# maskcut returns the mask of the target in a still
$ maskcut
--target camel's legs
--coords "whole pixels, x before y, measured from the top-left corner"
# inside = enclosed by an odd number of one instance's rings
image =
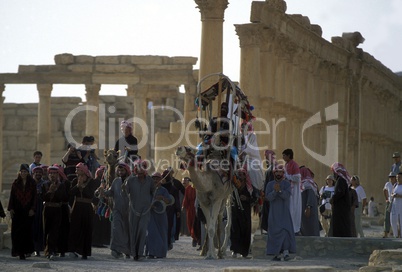
[[[225,238],[223,244],[221,248],[222,256],[226,256],[226,250],[230,237],[230,232],[232,220],[231,207],[231,195],[229,195],[227,200],[226,200],[224,204],[226,209],[227,215],[227,220],[225,228]]]

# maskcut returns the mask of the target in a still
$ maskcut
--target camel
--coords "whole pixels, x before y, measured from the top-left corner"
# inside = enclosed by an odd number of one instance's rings
[[[206,218],[206,230],[207,236],[203,248],[203,253],[206,249],[206,259],[217,259],[217,257],[221,258],[225,255],[227,243],[229,238],[231,222],[230,199],[233,189],[229,180],[223,184],[218,172],[207,167],[203,172],[196,166],[194,162],[196,150],[189,147],[181,146],[176,149],[176,154],[183,163],[186,164],[192,181],[197,191],[197,197],[201,208]],[[222,246],[220,246],[220,232],[225,206],[227,209],[227,213],[228,221],[225,230],[225,239]],[[216,253],[214,245],[215,234],[217,236],[218,248],[218,256]]]
[[[115,169],[118,162],[119,154],[120,152],[113,149],[109,149],[104,151],[105,160],[106,164],[106,167],[104,175],[102,179],[105,183],[107,187],[110,187],[115,177]]]

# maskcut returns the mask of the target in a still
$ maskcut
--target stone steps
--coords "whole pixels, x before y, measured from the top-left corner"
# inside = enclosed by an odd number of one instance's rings
[[[226,272],[266,272],[270,271],[291,272],[309,272],[313,271],[322,272],[329,272],[336,271],[335,268],[327,266],[291,266],[293,267],[287,266],[274,266],[272,267],[267,267],[263,268],[259,267],[228,267],[221,270],[221,271]]]
[[[324,237],[310,237],[296,236],[296,243],[297,255],[303,258],[312,257],[344,257],[346,251],[349,258],[358,257],[368,257],[376,250],[395,249],[402,248],[402,239],[382,238],[346,238]],[[267,235],[255,234],[252,247],[253,258],[264,259],[272,257],[272,256],[265,256],[266,241]]]

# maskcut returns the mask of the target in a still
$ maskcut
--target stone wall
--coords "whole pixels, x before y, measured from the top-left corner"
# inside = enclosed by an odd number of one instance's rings
[[[388,69],[372,56],[357,46],[365,40],[359,32],[345,33],[338,37],[332,37],[331,42],[323,39],[321,27],[310,22],[309,17],[298,14],[286,14],[286,2],[282,0],[268,0],[252,2],[250,19],[252,23],[236,25],[236,30],[240,40],[241,54],[241,70],[240,87],[247,93],[250,102],[255,108],[254,114],[270,125],[270,133],[258,135],[259,145],[268,147],[275,150],[279,159],[284,148],[292,148],[295,153],[295,161],[312,169],[315,174],[315,181],[322,187],[334,161],[338,161],[345,165],[351,175],[356,174],[361,177],[361,184],[365,188],[368,199],[372,196],[379,202],[383,201],[382,189],[393,162],[391,153],[402,150],[401,138],[402,128],[394,123],[402,118],[402,78]],[[265,125],[262,121],[254,125],[257,130],[264,130]]]
[[[3,190],[9,190],[12,182],[15,179],[21,163],[31,163],[33,153],[36,149],[37,127],[37,116],[38,106],[36,103],[28,104],[21,104],[5,103],[3,106],[4,119],[3,132]],[[100,163],[103,164],[103,149],[114,148],[115,141],[121,136],[120,127],[120,122],[124,119],[132,118],[134,109],[133,104],[126,96],[100,96],[100,109],[104,108],[105,116],[105,133],[96,139],[101,148],[98,151],[98,155],[101,159]],[[65,125],[67,116],[74,110],[85,105],[80,98],[72,97],[51,97],[51,154],[44,154],[44,156],[49,156],[52,163],[62,164],[61,159],[65,153],[68,142],[66,136]],[[178,120],[180,118],[172,111],[167,110],[161,108],[154,111],[154,132],[168,132],[170,123]],[[183,112],[184,102],[184,94],[179,93],[177,89],[176,97],[166,97],[160,96],[153,99],[148,98],[146,102],[152,102],[153,107],[163,106],[170,106],[177,109],[178,111]],[[76,114],[72,120],[71,125],[71,132],[74,140],[80,143],[85,134],[86,118],[85,110]],[[148,150],[148,154],[140,154],[145,158],[154,159],[154,153],[151,147],[153,137],[149,133]],[[152,109],[147,107],[147,123],[150,129],[152,113]]]

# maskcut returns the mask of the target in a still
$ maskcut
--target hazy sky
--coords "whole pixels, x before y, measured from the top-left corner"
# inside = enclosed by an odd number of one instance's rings
[[[199,57],[201,24],[199,11],[193,0],[57,0],[0,0],[0,73],[16,73],[19,65],[43,65],[54,64],[54,54],[69,53],[76,55],[146,55],[187,56]],[[321,25],[323,32],[323,37],[330,41],[332,36],[341,36],[343,32],[360,31],[366,40],[360,47],[373,56],[394,72],[402,71],[402,19],[402,0],[287,0],[287,14],[302,14],[309,17],[311,23]],[[224,65],[223,72],[233,80],[239,80],[239,63],[240,51],[238,37],[235,32],[234,24],[249,23],[251,0],[229,0],[229,5],[225,12],[224,35]],[[3,94],[6,103],[15,103],[38,102],[38,95],[35,85],[6,85],[6,90]],[[54,85],[52,96],[80,96],[84,98],[85,85]],[[100,94],[111,94],[124,95],[126,86],[103,86]]]

